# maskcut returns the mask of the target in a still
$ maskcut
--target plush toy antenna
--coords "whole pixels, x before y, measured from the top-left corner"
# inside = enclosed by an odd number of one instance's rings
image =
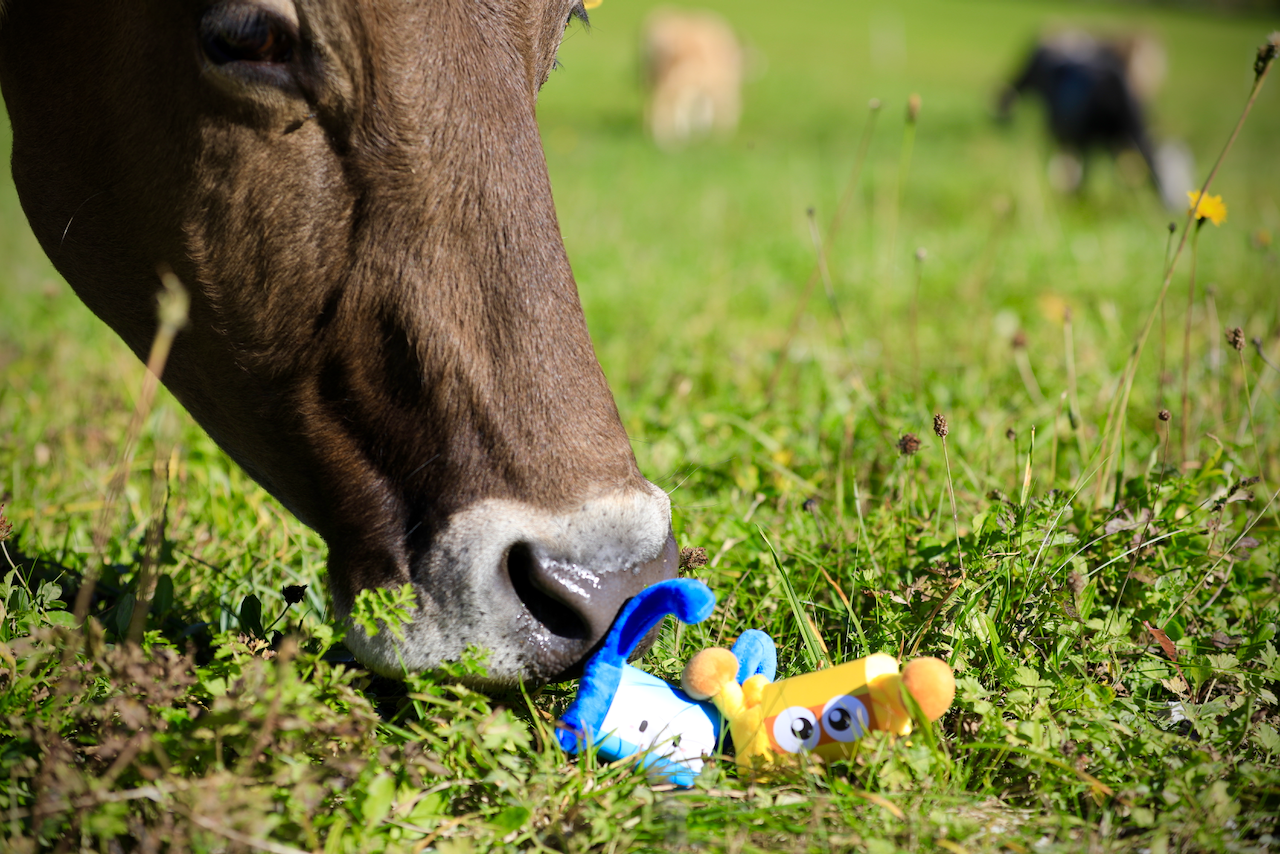
[[[673,579],[647,587],[627,602],[621,610],[603,644],[602,651],[606,650],[624,662],[642,638],[668,614],[675,615],[682,623],[693,624],[700,622],[710,615],[714,607],[715,597],[705,583],[694,579]]]
[[[953,671],[945,662],[933,657],[923,657],[909,662],[902,670],[903,683],[916,702],[923,714],[931,721],[939,719],[950,707],[954,699],[956,687]]]
[[[760,630],[751,629],[743,632],[733,646],[731,651],[739,663],[736,681],[740,684],[745,683],[749,677],[761,675],[767,680],[771,681],[775,678],[777,669],[777,656],[775,643],[768,634]]]

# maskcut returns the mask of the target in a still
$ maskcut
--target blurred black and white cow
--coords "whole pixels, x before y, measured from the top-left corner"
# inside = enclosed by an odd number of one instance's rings
[[[1145,106],[1158,90],[1167,70],[1164,51],[1155,39],[1144,34],[1104,40],[1078,30],[1066,30],[1040,39],[1017,76],[1001,93],[998,116],[1007,120],[1018,97],[1031,93],[1043,101],[1049,130],[1061,150],[1050,163],[1050,180],[1059,190],[1075,191],[1082,185],[1088,158],[1100,149],[1115,157],[1133,151],[1139,155],[1167,206],[1185,205],[1183,191],[1191,186],[1190,156],[1179,143],[1154,146],[1147,124]]]

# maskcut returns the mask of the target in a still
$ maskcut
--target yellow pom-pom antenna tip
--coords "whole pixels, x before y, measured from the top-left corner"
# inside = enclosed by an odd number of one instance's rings
[[[729,650],[721,648],[708,648],[699,652],[687,663],[682,676],[681,685],[686,694],[696,700],[706,700],[715,696],[730,682],[735,682],[739,663],[737,659]]]
[[[920,708],[923,714],[930,720],[937,720],[950,708],[955,696],[955,680],[951,668],[944,662],[934,657],[924,657],[909,662],[902,671],[902,679],[905,686]]]

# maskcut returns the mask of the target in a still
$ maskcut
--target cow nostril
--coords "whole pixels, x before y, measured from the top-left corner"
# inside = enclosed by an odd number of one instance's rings
[[[597,569],[597,560],[575,560],[552,552],[537,541],[517,541],[506,550],[505,564],[512,588],[524,611],[517,632],[526,635],[532,643],[531,653],[547,678],[556,681],[581,675],[584,660],[602,643],[623,604],[647,585],[676,576],[678,552],[674,539],[669,533],[657,557],[647,561],[620,565],[614,555],[604,570]],[[651,642],[651,636],[631,644],[628,653],[641,654]]]
[[[577,610],[558,596],[554,590],[548,590],[546,575],[529,545],[525,543],[515,543],[507,553],[507,569],[514,591],[534,619],[555,636],[576,641],[590,639],[592,635],[591,629]]]

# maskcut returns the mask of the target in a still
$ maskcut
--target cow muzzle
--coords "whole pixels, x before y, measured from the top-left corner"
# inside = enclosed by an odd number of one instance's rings
[[[578,676],[584,659],[599,645],[623,603],[647,586],[676,576],[679,552],[671,532],[669,500],[663,491],[645,481],[643,488],[597,497],[566,513],[549,513],[515,500],[485,499],[453,515],[426,554],[416,560],[411,575],[419,606],[406,623],[402,642],[385,630],[371,637],[357,626],[350,626],[346,642],[358,659],[375,671],[394,676],[406,671],[428,670],[460,657],[472,645],[486,651],[487,677],[478,682],[497,687],[524,681],[539,683]]]

